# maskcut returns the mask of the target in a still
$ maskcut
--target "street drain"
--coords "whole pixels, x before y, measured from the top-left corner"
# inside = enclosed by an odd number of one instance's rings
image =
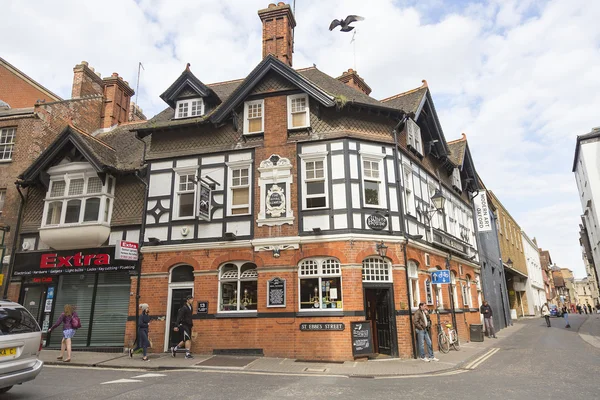
[[[326,372],[329,370],[326,368],[306,368],[302,371],[307,372]]]

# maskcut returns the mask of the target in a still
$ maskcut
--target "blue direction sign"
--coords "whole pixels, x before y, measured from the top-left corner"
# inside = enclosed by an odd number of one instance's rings
[[[440,271],[433,272],[432,275],[432,284],[446,284],[450,283],[450,271],[446,270],[438,270]]]

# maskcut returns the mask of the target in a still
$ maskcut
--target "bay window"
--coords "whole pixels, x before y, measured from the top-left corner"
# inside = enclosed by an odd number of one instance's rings
[[[341,274],[341,265],[338,260],[331,258],[312,258],[301,261],[299,265],[299,298],[301,310],[339,310],[343,308],[343,304]]]
[[[88,170],[83,172],[54,174],[50,171],[50,184],[45,201],[43,222],[42,227],[51,227],[80,224],[97,223],[109,223],[114,195],[114,177],[107,176],[104,182],[93,172]]]
[[[288,96],[288,129],[303,128],[310,126],[309,111],[309,105],[308,96],[305,94],[294,95]]]
[[[258,276],[256,264],[241,261],[239,262],[231,262],[222,266],[219,271],[219,312],[240,312],[251,311],[255,312],[257,310]]]

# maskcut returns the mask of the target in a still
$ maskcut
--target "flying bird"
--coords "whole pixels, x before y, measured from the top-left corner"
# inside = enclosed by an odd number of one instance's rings
[[[337,20],[339,19],[334,19],[331,23],[329,27],[330,32],[331,31],[338,26],[341,26],[341,31],[344,32],[349,32],[351,31],[355,28],[349,25],[356,21],[362,21],[366,18],[360,16],[354,15],[349,15],[345,19]]]

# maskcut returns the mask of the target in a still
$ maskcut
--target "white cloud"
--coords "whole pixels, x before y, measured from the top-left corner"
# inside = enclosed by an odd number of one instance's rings
[[[438,0],[416,1],[379,0],[376,4],[359,0],[329,1],[297,0],[294,65],[300,68],[314,64],[334,77],[355,66],[351,34],[327,31],[330,20],[355,13],[367,18],[356,25],[356,68],[373,90],[373,97],[382,98],[419,86],[422,78],[428,80],[447,139],[454,139],[466,131],[476,165],[487,186],[492,188],[531,237],[536,236],[541,247],[551,250],[553,260],[583,275],[577,232],[580,207],[571,172],[575,137],[598,125],[597,107],[600,102],[600,26],[600,3],[583,0],[493,0],[483,3],[448,3]],[[2,42],[2,57],[65,98],[70,96],[73,66],[85,59],[105,76],[117,71],[135,87],[138,62],[144,63],[138,101],[150,116],[166,107],[159,97],[190,61],[194,74],[207,83],[244,77],[261,59],[261,25],[256,11],[267,6],[270,1],[164,1],[156,0],[124,1],[108,0],[99,5],[71,0],[29,3],[13,0],[3,5],[0,24],[12,37]]]

